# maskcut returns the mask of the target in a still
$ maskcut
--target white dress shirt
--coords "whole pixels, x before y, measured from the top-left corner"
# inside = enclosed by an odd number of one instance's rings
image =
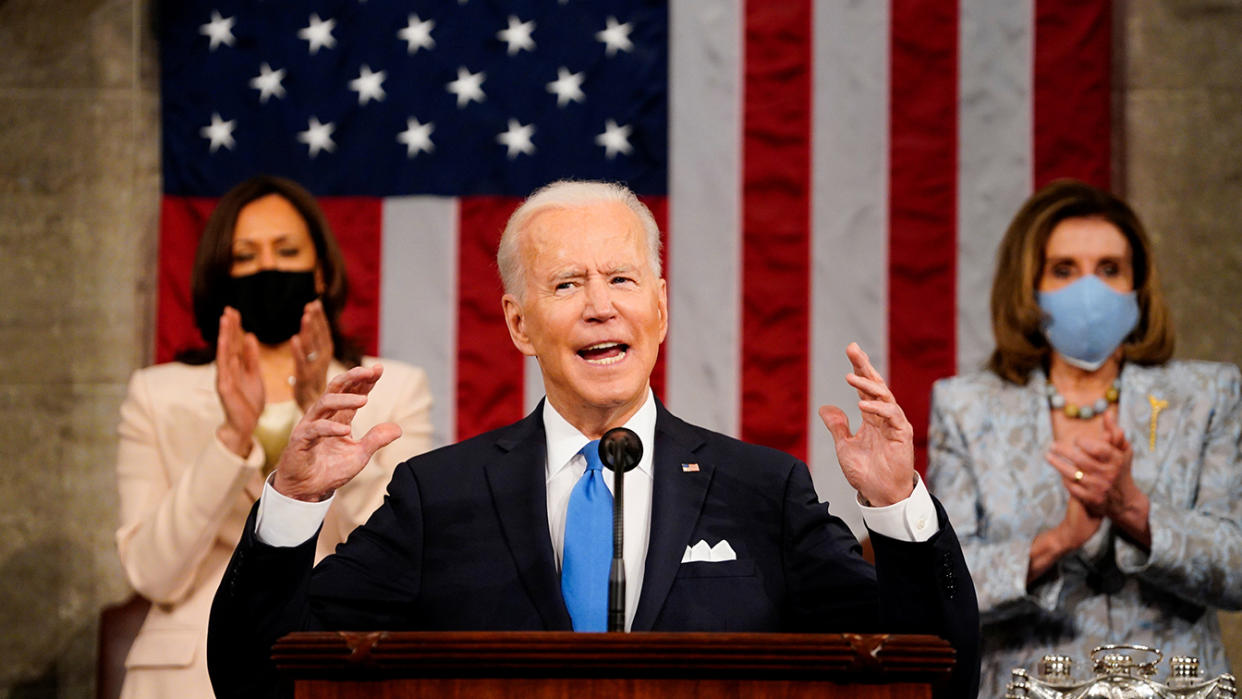
[[[643,446],[643,454],[638,466],[624,475],[624,546],[623,557],[626,580],[626,601],[625,628],[630,629],[642,584],[649,538],[652,499],[654,435],[656,416],[656,404],[649,388],[646,399],[640,409],[623,425],[637,434]],[[542,414],[547,438],[546,482],[549,531],[555,554],[558,573],[561,569],[568,502],[573,488],[586,469],[586,460],[578,453],[590,440],[569,423],[545,400]],[[603,474],[608,488],[615,494],[615,474],[605,467]]]
[[[623,425],[638,434],[644,448],[639,465],[625,475],[623,557],[626,576],[626,629],[631,628],[643,580],[650,529],[653,482],[653,459],[656,404],[649,388],[644,405]],[[545,399],[542,417],[545,429],[547,460],[545,464],[548,526],[559,573],[561,567],[566,514],[572,489],[585,470],[586,462],[578,453],[590,440],[571,425]],[[261,542],[272,546],[289,547],[300,545],[316,534],[333,498],[313,503],[288,498],[272,488],[270,477],[264,487],[256,517],[256,534]],[[934,505],[922,479],[916,475],[914,491],[906,500],[884,507],[869,507],[859,502],[865,524],[873,531],[903,541],[925,541],[939,531]],[[613,472],[604,468],[605,483],[615,493]]]

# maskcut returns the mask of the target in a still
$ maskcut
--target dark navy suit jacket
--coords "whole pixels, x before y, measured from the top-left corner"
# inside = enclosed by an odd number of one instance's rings
[[[268,658],[273,641],[292,630],[572,630],[562,596],[548,529],[545,480],[546,442],[540,408],[517,423],[411,459],[396,469],[385,501],[368,522],[312,571],[314,541],[292,549],[266,546],[254,537],[253,512],[214,600],[208,640],[209,667],[217,696],[268,696],[275,687]],[[959,656],[950,696],[973,696],[978,670],[979,622],[974,589],[955,535],[938,502],[940,532],[928,542],[909,544],[872,533],[877,565],[866,563],[850,530],[817,499],[806,464],[782,452],[749,444],[683,422],[658,404],[650,535],[642,588],[632,627],[634,631],[780,631],[934,633],[952,642]],[[738,556],[736,561],[681,563],[686,547],[702,539],[711,545],[726,538]]]

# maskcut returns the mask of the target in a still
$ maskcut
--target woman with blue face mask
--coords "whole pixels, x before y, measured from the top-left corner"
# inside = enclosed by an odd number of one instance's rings
[[[347,294],[344,258],[316,200],[298,184],[283,178],[259,175],[237,185],[220,199],[204,227],[192,273],[191,294],[202,346],[188,348],[174,361],[135,371],[121,410],[117,471],[121,519],[116,537],[121,564],[134,590],[153,603],[127,656],[122,698],[213,696],[206,665],[207,624],[212,598],[252,508],[302,412],[314,404],[332,377],[360,364],[371,365],[379,360],[363,356],[344,335],[339,320]],[[359,436],[379,423],[396,422],[403,436],[376,454],[359,475],[335,494],[320,534],[316,560],[326,556],[379,505],[396,464],[430,447],[430,392],[422,369],[385,359],[384,376],[353,420]]]
[[[1089,678],[1091,649],[1107,643],[1135,643],[1162,649],[1166,654],[1197,656],[1206,677],[1229,671],[1214,610],[1242,608],[1242,385],[1235,365],[1172,360],[1173,334],[1145,231],[1132,210],[1117,197],[1080,182],[1063,180],[1037,191],[1018,212],[1001,242],[990,304],[996,347],[984,371],[937,382],[933,390],[927,481],[957,528],[977,590],[983,626],[984,659],[980,696],[1003,696],[1013,667],[1036,671],[1044,654],[1068,655],[1078,662],[1075,676]]]

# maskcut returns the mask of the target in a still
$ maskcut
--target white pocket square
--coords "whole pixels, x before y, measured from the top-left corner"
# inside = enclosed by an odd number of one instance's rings
[[[720,562],[736,560],[737,555],[727,540],[722,539],[714,546],[709,546],[705,540],[701,540],[692,546],[687,546],[681,563],[700,562]]]

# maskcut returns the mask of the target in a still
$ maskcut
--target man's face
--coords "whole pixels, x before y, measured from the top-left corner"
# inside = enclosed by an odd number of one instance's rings
[[[519,254],[525,278],[522,299],[506,294],[503,303],[511,336],[520,352],[538,357],[549,402],[572,424],[583,430],[593,430],[601,421],[616,425],[628,418],[643,402],[656,357],[667,330],[667,301],[665,280],[656,277],[648,262],[644,234],[639,219],[620,202],[600,202],[572,208],[549,208],[535,214],[520,234]]]

